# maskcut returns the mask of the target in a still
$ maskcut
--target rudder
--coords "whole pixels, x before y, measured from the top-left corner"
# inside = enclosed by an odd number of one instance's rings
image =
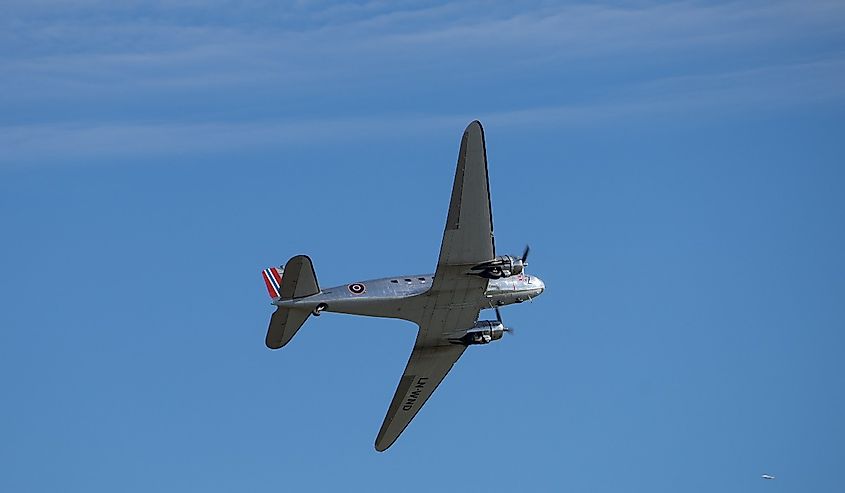
[[[280,298],[280,289],[282,280],[283,268],[281,267],[271,267],[263,271],[262,274],[269,296],[274,300]]]

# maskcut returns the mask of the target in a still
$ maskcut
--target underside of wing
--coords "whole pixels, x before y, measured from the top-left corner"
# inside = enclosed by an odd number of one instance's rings
[[[447,345],[430,347],[415,347],[412,353],[391,403],[375,443],[376,450],[381,452],[390,447],[422,407],[462,354],[466,347],[462,345]]]
[[[465,350],[466,346],[449,342],[456,334],[473,326],[482,307],[488,279],[472,273],[472,267],[493,260],[495,255],[486,154],[483,130],[479,121],[473,121],[465,130],[461,143],[445,230],[432,289],[414,300],[413,320],[420,326],[414,349],[401,379],[375,443],[376,450],[383,451],[390,447],[419,411]]]
[[[493,259],[495,255],[486,152],[483,129],[479,121],[474,121],[466,129],[463,135],[459,152],[448,215],[436,271],[440,273],[443,267],[470,267]]]

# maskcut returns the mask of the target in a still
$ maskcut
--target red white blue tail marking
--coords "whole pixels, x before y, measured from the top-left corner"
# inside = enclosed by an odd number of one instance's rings
[[[275,267],[270,267],[272,268],[265,269],[262,273],[269,296],[274,299],[280,297],[280,290],[281,286],[283,269]]]

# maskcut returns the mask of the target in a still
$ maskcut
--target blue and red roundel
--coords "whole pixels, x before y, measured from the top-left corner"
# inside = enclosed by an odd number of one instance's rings
[[[347,286],[348,289],[351,294],[356,295],[360,295],[365,293],[366,292],[366,288],[364,284],[360,283],[352,283]]]

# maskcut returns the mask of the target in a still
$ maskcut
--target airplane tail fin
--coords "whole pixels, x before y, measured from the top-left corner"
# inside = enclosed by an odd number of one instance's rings
[[[272,299],[287,300],[302,298],[318,294],[320,291],[311,259],[304,255],[299,255],[290,259],[282,269],[272,268],[265,270],[263,274],[268,291]],[[268,348],[275,349],[281,348],[289,342],[311,314],[311,310],[282,307],[278,307],[271,318],[265,342]]]
[[[271,267],[263,271],[262,274],[269,296],[274,300],[280,298],[280,292],[282,279],[282,275],[284,271],[284,267]]]

